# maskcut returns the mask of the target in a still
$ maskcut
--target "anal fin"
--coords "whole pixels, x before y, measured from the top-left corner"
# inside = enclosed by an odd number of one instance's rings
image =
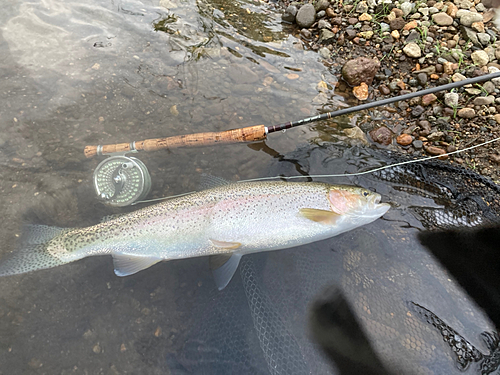
[[[213,274],[215,282],[219,290],[223,290],[227,286],[231,280],[238,267],[242,254],[222,254],[220,255],[213,255],[209,256],[209,260],[210,268]]]
[[[113,253],[114,272],[118,276],[122,277],[131,275],[150,267],[155,264],[163,260],[162,258],[148,256],[136,255],[125,254],[119,253]]]

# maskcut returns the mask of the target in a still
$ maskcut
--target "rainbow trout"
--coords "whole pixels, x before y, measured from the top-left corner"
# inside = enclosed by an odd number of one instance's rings
[[[0,263],[0,276],[18,274],[58,266],[90,256],[111,254],[113,258],[115,275],[127,276],[147,268],[161,261],[210,255],[210,263],[219,289],[223,289],[230,281],[239,264],[240,259],[244,254],[289,248],[328,238],[372,222],[387,212],[390,206],[380,202],[380,195],[362,188],[313,182],[302,183],[292,182],[246,182],[240,183],[230,183],[166,201],[86,228],[63,229],[39,225],[31,226],[20,251],[14,252]]]

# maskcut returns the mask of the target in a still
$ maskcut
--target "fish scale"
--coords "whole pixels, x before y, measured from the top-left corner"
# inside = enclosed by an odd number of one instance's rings
[[[37,243],[26,246],[0,262],[0,276],[17,274],[64,264],[90,256],[112,254],[114,261],[115,273],[120,276],[126,276],[147,268],[160,261],[210,255],[218,287],[227,285],[237,267],[242,255],[255,252],[283,249],[325,239],[374,221],[388,210],[388,205],[379,203],[380,195],[361,188],[313,182],[302,183],[277,181],[267,182],[228,183],[220,186],[163,202],[86,228],[70,229],[53,228],[45,226],[31,226],[31,231],[36,233]]]

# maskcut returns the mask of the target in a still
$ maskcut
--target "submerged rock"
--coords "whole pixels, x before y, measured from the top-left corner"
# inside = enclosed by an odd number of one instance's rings
[[[346,63],[342,69],[342,77],[349,85],[354,86],[359,86],[363,82],[370,86],[377,72],[380,67],[380,62],[375,59],[371,59],[364,57],[360,57],[356,59],[351,60]]]

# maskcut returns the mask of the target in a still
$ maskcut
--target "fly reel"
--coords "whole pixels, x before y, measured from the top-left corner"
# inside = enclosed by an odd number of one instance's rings
[[[93,177],[95,190],[99,198],[106,204],[121,207],[130,205],[145,198],[151,189],[151,177],[144,163],[137,158],[120,155],[122,156],[111,156],[101,162],[95,169]]]

